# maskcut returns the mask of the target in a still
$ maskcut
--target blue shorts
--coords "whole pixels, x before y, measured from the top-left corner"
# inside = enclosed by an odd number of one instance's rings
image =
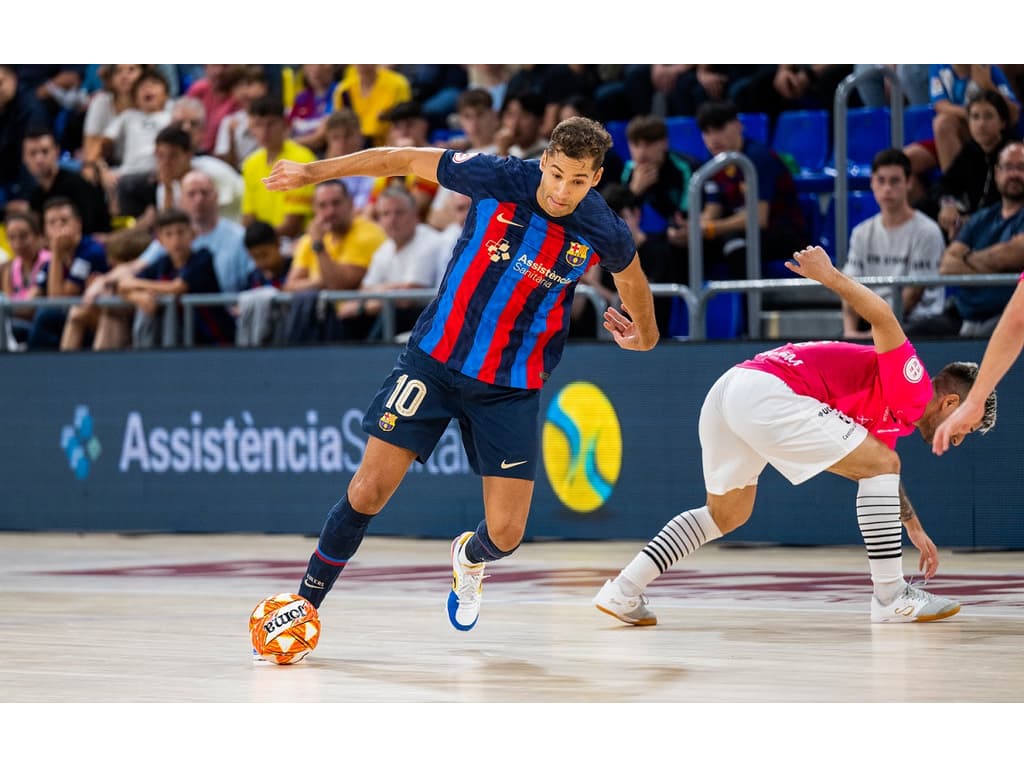
[[[458,420],[469,463],[477,475],[535,480],[539,450],[538,422],[540,391],[500,386],[483,382],[453,370],[416,348],[406,348],[400,355],[394,368],[366,411],[362,426],[366,433],[391,444],[414,451],[421,463],[427,460],[453,418]]]

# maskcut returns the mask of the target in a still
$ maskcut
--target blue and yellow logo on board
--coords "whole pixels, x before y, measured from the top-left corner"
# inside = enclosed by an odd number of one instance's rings
[[[542,435],[543,459],[548,479],[556,495],[565,506],[577,512],[586,513],[595,510],[607,501],[613,490],[621,469],[622,449],[621,430],[614,407],[602,391],[591,382],[571,382],[557,394],[548,407]]]

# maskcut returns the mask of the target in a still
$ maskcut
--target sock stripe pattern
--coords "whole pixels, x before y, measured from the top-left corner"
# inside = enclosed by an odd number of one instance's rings
[[[899,496],[888,496],[864,495],[858,494],[857,499],[857,520],[870,560],[900,558],[902,554],[902,526],[899,518],[900,512]]]
[[[641,551],[652,560],[661,573],[708,541],[708,534],[689,509],[672,518],[662,529]]]

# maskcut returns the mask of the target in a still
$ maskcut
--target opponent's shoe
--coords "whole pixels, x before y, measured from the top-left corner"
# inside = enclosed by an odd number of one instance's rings
[[[453,628],[462,631],[469,631],[474,627],[478,619],[482,597],[482,583],[484,576],[484,563],[469,566],[460,563],[460,554],[465,542],[475,534],[472,530],[461,534],[453,540],[451,548],[453,575],[452,587],[447,602],[448,615]]]
[[[647,608],[647,598],[642,594],[632,597],[626,595],[622,592],[617,578],[612,580],[608,580],[593,599],[593,604],[601,611],[631,625],[644,626],[652,626],[657,624],[656,615]]]
[[[908,584],[902,592],[889,604],[883,605],[874,594],[871,601],[871,623],[904,622],[923,622],[940,620],[954,615],[960,611],[961,605],[953,600],[936,596],[926,591]]]

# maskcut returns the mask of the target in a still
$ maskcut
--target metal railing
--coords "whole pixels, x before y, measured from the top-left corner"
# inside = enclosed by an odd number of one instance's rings
[[[705,285],[698,298],[695,325],[691,325],[691,339],[703,339],[706,321],[707,306],[710,299],[721,293],[741,291],[761,292],[778,289],[792,291],[805,291],[812,288],[820,290],[822,285],[816,281],[804,278],[773,279],[730,281],[711,281]],[[980,287],[1013,286],[1019,281],[1019,273],[982,275],[951,275],[928,277],[860,277],[855,280],[869,287],[891,286],[896,287],[921,287],[944,286]],[[900,291],[894,291],[892,304],[897,317],[902,316],[902,297]],[[695,329],[702,334],[698,336],[692,335]],[[760,338],[760,328],[756,336]]]
[[[654,297],[678,297],[686,304],[689,320],[689,336],[683,338],[696,341],[706,339],[707,310],[710,299],[722,293],[744,292],[758,295],[767,290],[802,291],[821,290],[821,283],[804,278],[785,278],[718,281],[708,281],[698,292],[683,284],[657,282],[649,286]],[[162,332],[162,347],[194,346],[195,323],[193,309],[200,306],[229,306],[238,303],[238,293],[219,294],[186,294],[180,298],[182,317],[182,339],[176,339],[177,303],[173,297],[163,296],[156,299],[165,309]],[[861,277],[856,280],[869,287],[946,286],[977,287],[1014,286],[1019,280],[1019,273],[983,275],[938,275],[931,277]],[[409,289],[389,292],[354,291],[321,291],[316,300],[325,303],[353,299],[359,300],[378,299],[382,300],[382,339],[387,342],[395,339],[394,311],[396,302],[411,300],[429,301],[437,293],[432,289]],[[0,294],[0,329],[11,311],[20,308],[69,308],[83,303],[81,297],[60,297],[13,301]],[[598,291],[587,285],[577,285],[576,294],[584,297],[594,305],[596,316],[596,337],[609,340],[610,335],[603,327],[603,313],[609,304]],[[129,308],[135,305],[116,297],[101,297],[95,302],[96,306]],[[271,297],[275,304],[288,304],[294,300],[295,294],[281,292]],[[892,304],[898,317],[903,313],[901,291],[894,291]],[[757,327],[751,327],[750,339],[761,338],[760,315]],[[0,353],[6,351],[5,345],[0,344]]]
[[[890,80],[890,133],[892,147],[902,147],[903,137],[903,89],[901,81],[895,71],[882,65],[875,65],[848,76],[837,86],[834,96],[833,128],[834,132],[834,152],[836,175],[834,187],[835,223],[835,246],[834,263],[841,268],[845,264],[848,246],[848,149],[847,115],[849,95],[861,80],[879,74]]]
[[[703,233],[700,224],[701,198],[704,182],[720,170],[731,165],[739,166],[745,182],[746,235],[746,274],[749,279],[761,278],[760,231],[758,212],[758,181],[756,168],[747,156],[737,152],[725,152],[719,154],[699,167],[691,177],[688,189],[688,208],[689,216],[688,239],[690,286],[698,288],[703,285]],[[757,293],[748,295],[748,332],[752,333],[760,324],[761,295]],[[690,332],[694,330],[692,310]]]

